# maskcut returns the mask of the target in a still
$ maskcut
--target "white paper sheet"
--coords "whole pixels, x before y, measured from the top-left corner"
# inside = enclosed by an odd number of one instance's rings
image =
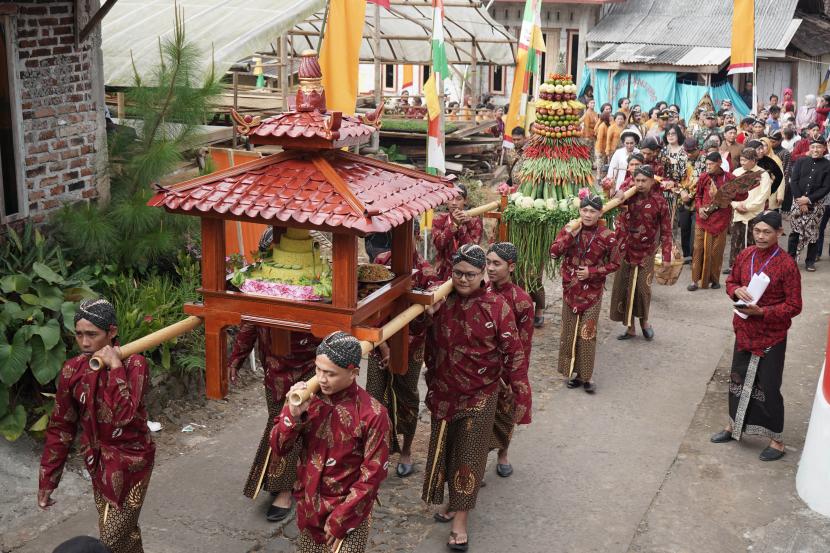
[[[750,282],[747,286],[748,293],[753,297],[753,301],[748,304],[755,305],[760,300],[764,293],[770,282],[770,278],[763,272],[759,274],[753,275]],[[734,312],[740,317],[745,319],[749,316],[735,309]]]

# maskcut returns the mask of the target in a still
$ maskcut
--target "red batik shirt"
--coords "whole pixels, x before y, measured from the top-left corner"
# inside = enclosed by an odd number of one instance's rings
[[[502,296],[512,309],[523,347],[525,362],[529,367],[533,333],[534,331],[534,304],[532,298],[523,288],[516,284],[509,281],[499,286],[491,282],[488,288],[488,292],[493,292]]]
[[[564,302],[576,313],[583,313],[602,299],[606,277],[619,268],[621,253],[615,233],[602,225],[587,227],[583,225],[578,235],[575,237],[563,227],[550,249],[551,257],[561,258],[560,272],[562,276]],[[581,265],[588,268],[589,276],[584,280],[577,279],[576,272]]]
[[[432,229],[433,240],[437,253],[435,263],[435,269],[439,279],[445,281],[450,278],[452,270],[452,258],[461,246],[471,243],[478,244],[482,238],[483,230],[483,225],[480,217],[475,217],[462,224],[458,224],[454,231],[452,227],[452,220],[449,213],[442,213],[435,216]]]
[[[661,241],[663,262],[668,264],[671,260],[672,241],[671,219],[667,203],[658,185],[655,183],[647,195],[637,193],[622,204],[623,209],[617,218],[617,227],[616,236],[622,259],[633,265],[639,265],[649,256],[654,255],[657,245],[658,237]],[[620,189],[624,191],[633,186],[633,181],[626,181]]]
[[[39,490],[44,491],[57,489],[71,445],[74,441],[79,425],[81,430],[80,451],[94,486],[111,505],[120,507],[130,490],[149,476],[154,462],[155,447],[147,427],[147,413],[144,401],[149,384],[149,372],[146,359],[139,355],[131,355],[120,367],[93,371],[89,365],[90,355],[84,354],[68,360],[63,366],[58,381],[54,407],[47,429],[39,476]]]
[[[515,396],[517,424],[529,424],[531,420],[531,392],[523,346],[511,307],[501,296],[482,287],[466,298],[452,292],[433,317],[427,333],[425,356],[427,371],[425,375],[428,391],[425,402],[434,417],[441,420],[452,420],[455,414],[462,411],[474,411],[482,408],[488,398],[497,391],[500,378],[510,386]]]
[[[698,211],[703,208],[712,204],[714,196],[711,184],[714,183],[716,189],[720,189],[725,183],[734,179],[734,176],[730,173],[723,173],[713,176],[705,172],[698,177],[695,201],[695,207]],[[731,225],[732,219],[732,205],[724,208],[718,208],[708,216],[705,220],[698,214],[695,224],[701,229],[712,235],[717,235],[723,232]],[[735,198],[736,201],[743,201],[748,196],[745,193],[740,196]]]
[[[258,358],[264,369],[264,385],[271,393],[275,401],[279,402],[284,398],[291,386],[315,368],[316,349],[321,340],[307,333],[297,332],[290,332],[290,353],[286,355],[276,355],[272,350],[271,327],[259,326],[246,322],[241,324],[235,339],[229,361],[229,366],[239,369],[256,344]]]
[[[412,276],[412,287],[416,289],[427,290],[444,282],[439,280],[435,271],[431,265],[421,257],[417,251],[413,251],[413,267],[415,270]],[[410,325],[409,334],[409,338],[410,348],[414,350],[420,347],[424,342],[425,337],[423,327],[419,328],[414,325]],[[374,262],[378,264],[389,265],[391,261],[391,250],[380,254],[376,257]]]
[[[294,495],[297,500],[297,523],[300,530],[307,530],[317,543],[325,543],[326,533],[340,539],[359,526],[370,514],[381,483],[387,476],[390,428],[390,421],[387,409],[354,382],[350,386],[331,396],[318,394],[312,398],[308,411],[298,419],[291,416],[288,403],[276,419],[270,442],[274,453],[280,456],[289,456],[299,438],[301,445]]]
[[[732,299],[738,301],[735,292],[738,288],[747,286],[751,280],[753,260],[755,273],[762,270],[770,279],[769,285],[757,304],[764,312],[763,316],[749,316],[746,320],[737,315],[733,315],[733,326],[736,336],[737,349],[751,352],[756,355],[763,356],[765,350],[785,340],[793,318],[801,312],[802,305],[800,272],[795,262],[786,252],[777,246],[765,249],[750,246],[739,253],[726,282],[726,292]]]

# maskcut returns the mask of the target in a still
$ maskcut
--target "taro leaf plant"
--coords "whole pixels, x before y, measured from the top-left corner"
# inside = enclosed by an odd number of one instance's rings
[[[10,227],[0,247],[0,304],[0,433],[8,440],[16,440],[25,429],[27,420],[38,417],[29,429],[36,432],[44,430],[52,405],[41,392],[54,381],[73,346],[74,314],[80,299],[96,296],[88,286],[89,274],[85,271],[72,273],[59,248],[45,239],[30,223],[20,235]]]

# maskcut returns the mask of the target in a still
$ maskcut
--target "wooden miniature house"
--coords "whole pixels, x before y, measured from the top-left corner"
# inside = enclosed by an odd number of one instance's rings
[[[381,341],[381,332],[376,321],[404,310],[413,302],[429,303],[431,295],[411,293],[411,275],[413,267],[413,219],[459,194],[450,180],[347,152],[342,148],[367,143],[378,128],[381,109],[371,118],[356,118],[327,112],[316,52],[305,52],[299,70],[301,84],[297,94],[296,110],[265,119],[239,118],[238,130],[249,137],[252,143],[281,145],[283,152],[162,189],[148,203],[175,213],[200,216],[202,241],[202,303],[186,304],[185,312],[203,318],[206,336],[206,389],[209,398],[224,398],[228,388],[226,327],[245,321],[272,327],[278,353],[288,353],[291,331],[309,332],[320,338],[338,329],[349,332],[364,341]],[[310,229],[332,233],[332,302],[300,301],[229,291],[226,284],[225,243],[225,221],[255,222],[274,226],[275,233],[284,228]],[[391,231],[393,235],[391,268],[397,277],[358,302],[357,264],[358,238],[373,232]],[[406,372],[408,339],[406,328],[389,340],[392,371]]]

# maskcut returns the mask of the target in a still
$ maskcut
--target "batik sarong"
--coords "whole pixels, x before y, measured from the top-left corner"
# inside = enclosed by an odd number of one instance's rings
[[[424,345],[409,351],[408,371],[403,375],[393,374],[381,364],[379,356],[374,352],[369,355],[366,386],[365,390],[386,407],[392,422],[391,426],[392,432],[390,443],[390,453],[401,453],[401,446],[397,435],[404,435],[404,442],[409,437],[414,436],[417,427],[420,402],[418,387],[423,361]]]
[[[635,266],[622,259],[620,268],[615,275],[613,285],[610,312],[610,320],[626,323],[628,311],[631,300],[631,290],[634,285],[634,293],[632,313],[632,325],[635,318],[648,320],[652,291],[651,287],[654,277],[654,255],[647,255],[637,268],[636,281],[634,281]]]
[[[755,244],[753,233],[754,224],[752,220],[748,222],[733,222],[730,230],[731,238],[731,243],[729,263],[730,269],[733,265],[738,254],[744,249]]]
[[[812,210],[805,213],[801,213],[798,205],[793,203],[790,213],[790,220],[792,232],[798,234],[799,237],[796,258],[800,255],[802,249],[808,244],[816,243],[819,239],[819,233],[820,223],[824,213],[826,206],[822,204],[815,205]]]
[[[98,514],[100,540],[113,553],[144,553],[141,531],[138,525],[138,521],[148,487],[150,477],[149,474],[145,480],[135,485],[125,498],[122,506],[117,508],[108,503],[100,493],[93,487],[93,495]]]
[[[364,553],[367,545],[371,521],[369,517],[345,537],[339,547],[338,553]],[[316,543],[308,531],[302,531],[298,537],[296,553],[331,553],[334,549],[329,547],[324,543]]]
[[[784,406],[781,388],[786,348],[786,339],[765,350],[763,357],[747,351],[734,349],[729,390],[729,412],[733,430],[731,435],[739,441],[742,433],[767,437],[781,442],[784,424]]]
[[[256,454],[242,493],[247,497],[253,498],[256,492],[258,484],[262,478],[262,489],[273,494],[285,491],[292,491],[296,477],[296,468],[299,451],[299,442],[290,456],[282,457],[270,454],[270,437],[274,424],[274,419],[280,414],[286,398],[274,398],[270,389],[266,385],[265,393],[268,416],[264,432],[260,441]],[[303,380],[308,380],[315,372],[311,371],[303,376]],[[266,459],[268,459],[268,466],[264,477]]]
[[[559,372],[568,378],[571,373],[571,364],[573,359],[573,376],[584,382],[590,381],[593,373],[595,358],[598,320],[601,309],[601,300],[580,314],[574,313],[572,308],[563,301],[561,324],[561,334],[558,367]]]
[[[712,284],[719,284],[727,235],[726,230],[717,235],[713,235],[700,228],[696,228],[693,250],[692,271],[692,282],[698,284],[703,288],[707,288]],[[707,274],[704,274],[704,261],[706,265],[705,270]]]
[[[494,392],[475,409],[456,412],[451,421],[443,421],[433,417],[422,496],[422,500],[429,504],[442,504],[444,499],[444,487],[446,482],[449,493],[448,511],[468,511],[474,509],[481,482],[484,476],[494,423],[498,392]]]

